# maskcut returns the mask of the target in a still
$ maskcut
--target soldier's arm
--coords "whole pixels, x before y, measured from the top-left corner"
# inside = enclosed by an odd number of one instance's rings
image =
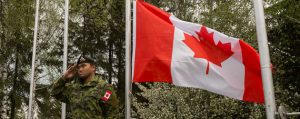
[[[51,91],[51,95],[57,99],[63,102],[66,102],[68,98],[67,97],[67,90],[66,92],[67,88],[66,83],[72,79],[73,79],[76,73],[76,69],[77,65],[75,64],[74,64],[70,66],[60,79],[56,80],[52,85]]]
[[[106,86],[106,90],[110,91],[112,92],[109,98],[104,107],[102,107],[104,113],[105,113],[104,117],[106,118],[104,119],[118,119],[120,118],[119,107],[119,100],[118,100],[115,92],[112,86],[108,84]]]
[[[63,102],[66,102],[67,101],[66,86],[65,86],[67,82],[65,79],[61,78],[55,81],[54,82],[51,87],[51,96],[52,96],[59,100]]]
[[[119,100],[117,98],[116,94],[114,90],[111,91],[113,92],[111,96],[111,100],[109,100],[108,104],[109,102],[109,104],[107,116],[108,116],[108,119],[118,119],[120,118],[119,107]]]

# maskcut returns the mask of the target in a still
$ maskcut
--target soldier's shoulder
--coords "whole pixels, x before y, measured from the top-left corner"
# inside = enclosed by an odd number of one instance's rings
[[[80,81],[79,77],[74,77],[74,78],[66,82],[66,85],[69,86],[74,86],[72,87],[76,86],[74,87],[78,86],[79,83],[80,85]]]
[[[98,84],[98,85],[105,86],[108,84],[100,75],[96,75],[95,78],[96,76],[96,80]]]
[[[97,80],[98,82],[98,86],[99,86],[104,89],[109,90],[114,90],[114,88],[112,84],[109,84],[105,79],[104,81],[101,77]]]

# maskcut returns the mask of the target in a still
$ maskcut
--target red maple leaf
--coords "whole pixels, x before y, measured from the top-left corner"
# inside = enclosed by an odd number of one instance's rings
[[[194,58],[202,58],[208,60],[208,64],[206,70],[206,74],[208,74],[209,70],[209,62],[213,63],[221,67],[222,67],[221,63],[225,60],[229,58],[233,53],[231,50],[231,45],[230,43],[226,43],[224,44],[221,42],[219,41],[216,46],[213,39],[213,32],[209,34],[205,26],[202,26],[199,32],[196,32],[198,36],[199,40],[193,36],[187,35],[189,34],[183,34],[185,35],[185,39],[183,41],[195,54],[194,53]]]

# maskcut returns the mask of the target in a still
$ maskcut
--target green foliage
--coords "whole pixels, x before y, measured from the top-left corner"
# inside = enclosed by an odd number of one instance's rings
[[[29,88],[29,84],[26,80],[26,78],[28,71],[27,67],[30,63],[30,57],[32,33],[33,17],[33,9],[31,5],[33,1],[30,0],[26,1],[9,0],[1,1],[1,45],[1,56],[0,63],[3,67],[1,74],[6,74],[1,79],[1,87],[0,92],[4,95],[1,100],[1,103],[4,104],[1,108],[1,118],[9,117],[10,118],[19,118],[18,115],[22,115],[23,113],[22,109],[24,102],[28,100]]]
[[[300,71],[300,51],[299,47],[300,43],[300,17],[299,13],[300,9],[300,2],[296,0],[284,0],[286,1],[281,1],[273,5],[266,10],[269,16],[267,22],[269,27],[268,32],[268,36],[270,43],[271,60],[272,60],[274,67],[274,85],[276,86],[275,90],[276,96],[275,94],[277,105],[284,105],[289,111],[300,112],[300,101],[299,103],[300,97],[300,76],[298,72]]]
[[[263,111],[263,105],[243,102],[222,96],[198,89],[190,88],[176,87],[172,85],[168,84],[154,83],[149,83],[145,84],[134,84],[143,91],[141,92],[133,92],[133,105],[134,111],[133,116],[141,118],[186,118],[190,119],[199,118],[204,118],[202,119],[211,118],[262,118],[265,116]],[[147,85],[146,87],[143,85]]]

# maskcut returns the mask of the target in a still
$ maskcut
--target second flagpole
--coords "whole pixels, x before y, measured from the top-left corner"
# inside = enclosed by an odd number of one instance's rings
[[[130,0],[125,0],[126,7],[125,8],[126,20],[125,25],[126,23],[125,41],[126,39],[126,58],[125,79],[125,118],[127,119],[131,119],[131,111],[130,95],[131,77],[131,10],[131,6],[130,8],[132,1]]]
[[[268,119],[275,119],[275,113],[276,109],[274,92],[272,76],[271,69],[270,58],[268,44],[266,31],[263,6],[263,1],[261,0],[253,0],[255,12],[256,23],[256,27],[257,37],[259,49],[260,60],[262,77],[263,83],[265,103],[267,118]]]
[[[64,41],[63,56],[63,71],[64,73],[67,69],[67,58],[68,42],[68,20],[69,12],[68,14],[69,6],[68,8],[69,2],[69,0],[65,0],[65,14],[64,18],[65,16],[64,21]],[[62,110],[61,119],[65,119],[66,117],[66,104],[64,103],[62,103]]]
[[[33,44],[32,61],[31,74],[30,85],[30,89],[29,104],[28,115],[28,119],[32,119],[33,117],[33,101],[35,89],[34,90],[35,85],[34,76],[35,72],[35,68],[36,52],[36,44],[38,32],[38,28],[39,16],[39,0],[36,0],[36,9],[35,18],[34,35]]]

